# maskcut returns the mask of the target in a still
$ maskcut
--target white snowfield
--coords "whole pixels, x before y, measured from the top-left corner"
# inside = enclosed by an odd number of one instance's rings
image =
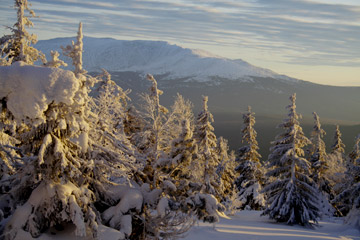
[[[215,225],[202,223],[192,228],[185,240],[298,240],[302,239],[313,240],[355,240],[360,239],[360,231],[348,225],[343,225],[342,219],[327,219],[318,222],[320,226],[313,229],[305,228],[297,225],[291,226],[273,221],[268,218],[268,216],[260,216],[261,211],[242,211],[231,217],[229,219],[221,218],[219,223]]]
[[[187,234],[184,240],[360,240],[360,231],[348,225],[344,225],[342,219],[335,219],[337,218],[323,220],[319,222],[320,226],[313,229],[305,228],[297,225],[291,226],[285,224],[277,223],[266,216],[260,216],[261,211],[248,211],[244,210],[228,218],[220,218],[220,222],[216,224],[200,223],[192,228]],[[57,231],[54,229],[49,230],[38,238],[38,240],[58,240],[62,239],[71,240],[90,240],[93,238],[85,237],[75,237],[75,226],[68,226],[65,231]],[[114,240],[121,239],[122,234],[116,230],[107,227],[99,224],[98,240]],[[22,231],[18,235],[16,239],[32,239],[30,233]]]
[[[242,79],[247,76],[264,77],[275,77],[290,80],[292,79],[280,75],[267,69],[256,67],[240,59],[234,60],[214,55],[208,52],[201,50],[194,50],[185,48],[162,41],[148,41],[140,40],[132,41],[118,40],[107,38],[94,38],[84,37],[83,67],[89,72],[93,71],[100,72],[102,67],[108,71],[128,71],[157,74],[169,74],[168,79],[188,77],[198,81],[207,81],[213,76],[235,80]],[[60,45],[64,46],[71,42],[71,38],[58,38],[39,42],[36,47],[49,56],[50,50],[56,50],[60,52]],[[65,61],[70,61],[62,56],[60,58]]]

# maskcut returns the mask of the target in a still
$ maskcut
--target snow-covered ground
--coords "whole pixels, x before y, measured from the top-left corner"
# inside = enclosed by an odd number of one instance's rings
[[[297,225],[291,226],[285,224],[277,223],[266,216],[260,216],[261,211],[242,211],[228,218],[220,218],[220,222],[216,224],[200,223],[192,228],[187,234],[184,240],[298,240],[302,239],[313,240],[360,240],[360,231],[349,225],[344,225],[342,219],[327,219],[319,222],[320,226],[313,229],[305,228]],[[58,231],[52,229],[41,235],[38,239],[43,240],[59,240],[64,239],[71,240],[76,239],[89,240],[93,238],[89,237],[75,237],[75,226],[67,226],[66,231]],[[113,229],[100,225],[98,236],[98,240],[115,240],[122,236],[119,232]],[[32,239],[29,233],[25,232],[20,232],[16,239]],[[89,231],[87,235],[92,235]]]
[[[352,239],[356,240],[360,239],[360,231],[348,225],[343,225],[341,219],[329,219],[318,222],[320,226],[314,229],[310,229],[295,225],[291,226],[285,224],[277,223],[266,216],[260,216],[261,212],[259,211],[242,211],[233,216],[229,217],[229,219],[221,218],[220,222],[215,225],[211,224],[201,223],[193,228],[188,234],[185,240],[289,240],[287,239],[296,240],[302,239],[315,240],[319,239],[340,240],[348,240]]]

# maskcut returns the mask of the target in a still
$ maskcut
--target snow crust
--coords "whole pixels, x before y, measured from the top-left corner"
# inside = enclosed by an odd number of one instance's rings
[[[49,104],[53,102],[57,104],[60,103],[64,103],[70,105],[74,102],[75,93],[79,90],[80,84],[73,73],[69,71],[57,68],[51,68],[28,65],[23,62],[16,62],[10,66],[0,66],[0,98],[8,97],[7,106],[11,113],[18,119],[23,119],[27,117],[31,119],[44,119],[43,113],[47,109]]]
[[[140,40],[132,41],[118,40],[106,38],[94,38],[84,37],[84,51],[83,56],[84,66],[89,72],[94,71],[100,72],[102,68],[111,71],[131,71],[156,74],[169,74],[168,78],[170,79],[190,77],[195,80],[200,81],[209,81],[213,77],[218,77],[237,80],[246,76],[267,77],[275,77],[283,79],[284,77],[269,70],[257,67],[239,59],[233,60],[218,56],[202,50],[194,50],[185,48],[162,41],[144,41]],[[46,54],[50,54],[50,50],[54,49],[60,51],[58,47],[72,41],[70,38],[58,38],[44,41],[39,41],[36,47]],[[62,57],[60,58],[69,64],[69,59]],[[290,81],[290,77],[285,79]]]
[[[265,217],[260,217],[261,211],[242,211],[228,219],[224,218],[220,218],[220,222],[214,226],[208,223],[199,223],[199,225],[192,228],[187,236],[183,240],[217,240],[221,239],[232,240],[247,240],[251,239],[256,240],[302,240],[306,239],[317,240],[344,240],[359,239],[360,232],[351,226],[343,225],[342,219],[331,218],[325,219],[319,222],[320,226],[319,228],[309,229],[299,226],[291,226],[284,224],[274,223],[276,222]]]

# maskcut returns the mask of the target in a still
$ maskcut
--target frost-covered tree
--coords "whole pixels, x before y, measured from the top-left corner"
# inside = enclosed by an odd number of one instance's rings
[[[352,225],[356,227],[360,230],[360,174],[360,158],[355,160],[352,169],[349,173],[350,177],[350,181],[349,184],[343,186],[343,191],[338,195],[336,197],[333,202],[342,209],[339,209],[345,214],[347,213],[345,220],[346,223]]]
[[[283,121],[284,122],[278,126],[284,129],[284,133],[278,135],[272,143],[271,152],[268,159],[268,171],[266,175],[275,179],[265,187],[264,191],[267,195],[267,206],[262,215],[269,215],[270,218],[280,222],[285,222],[288,224],[297,224],[306,226],[310,226],[317,222],[319,215],[319,208],[318,195],[319,191],[310,177],[311,164],[304,157],[304,152],[303,147],[311,142],[305,137],[299,122],[300,117],[296,110],[296,93],[290,97],[291,103],[288,107],[289,111],[288,118]]]
[[[334,134],[333,143],[331,147],[331,154],[344,154],[345,150],[345,146],[341,138],[342,135],[339,128],[339,125],[336,125],[335,133]]]
[[[98,223],[93,205],[94,199],[94,193],[87,187],[91,176],[88,170],[92,168],[93,162],[85,157],[88,148],[85,134],[88,124],[84,116],[84,107],[76,103],[80,100],[85,101],[87,100],[78,98],[79,92],[83,92],[83,86],[72,72],[54,68],[46,68],[14,63],[5,69],[0,69],[0,75],[6,71],[7,78],[1,78],[4,88],[2,93],[6,95],[6,110],[13,114],[15,121],[26,123],[16,130],[14,137],[21,143],[16,143],[20,148],[21,161],[14,174],[7,178],[0,184],[10,186],[0,197],[0,207],[5,216],[9,218],[4,230],[5,239],[14,239],[19,231],[28,231],[32,237],[37,237],[44,231],[50,227],[70,223],[75,224],[77,236],[86,236],[88,228],[96,236]],[[10,94],[18,92],[23,85],[26,89],[21,94]]]
[[[359,159],[360,157],[360,133],[355,139],[355,143],[353,149],[348,155],[346,163],[348,171],[351,171],[352,166],[357,164],[356,163],[357,159]]]
[[[343,215],[349,214],[350,217],[348,217],[347,222],[351,222],[359,227],[359,216],[356,224],[356,214],[360,215],[359,199],[360,181],[360,159],[359,148],[360,136],[356,136],[353,151],[349,154],[347,162],[347,171],[343,174],[338,177],[342,177],[342,181],[339,181],[338,185],[339,185],[338,189],[339,193],[333,201],[339,209]],[[350,215],[350,209],[352,212]]]
[[[219,158],[219,163],[217,167],[216,172],[217,178],[216,178],[218,186],[219,186],[217,195],[221,196],[220,202],[224,205],[227,212],[233,214],[238,205],[238,201],[236,199],[238,193],[237,188],[234,184],[235,176],[236,176],[235,169],[236,164],[235,161],[235,154],[232,150],[229,155],[229,150],[228,141],[222,137],[219,137],[217,143],[216,151]]]
[[[129,175],[142,170],[142,158],[125,134],[123,123],[126,116],[128,96],[129,91],[123,91],[123,89],[111,80],[111,75],[104,69],[103,74],[99,76],[100,80],[99,86],[96,90],[95,96],[88,102],[92,111],[88,118],[90,122],[89,141],[93,149],[92,157],[95,161],[95,170],[94,177],[97,191],[97,195],[101,195],[100,199],[107,204],[112,204],[113,200],[111,196],[107,196],[105,185],[109,188],[113,184],[122,181],[129,182]]]
[[[143,130],[137,133],[138,134],[132,138],[138,150],[143,154],[146,161],[144,169],[144,173],[141,177],[143,178],[143,182],[147,183],[156,188],[160,184],[160,180],[156,170],[156,166],[159,160],[164,153],[164,150],[169,142],[165,141],[167,132],[166,134],[165,128],[168,117],[168,109],[160,104],[160,96],[163,92],[158,89],[156,80],[152,75],[148,74],[146,79],[152,83],[148,93],[142,95],[143,105],[143,110],[141,113],[141,117],[143,118],[145,125]]]
[[[44,64],[45,66],[49,67],[53,67],[57,68],[63,66],[67,66],[67,64],[63,61],[58,58],[60,56],[59,52],[55,51],[51,51],[50,54],[52,58],[52,59]]]
[[[82,55],[83,53],[83,38],[82,27],[82,23],[80,22],[79,24],[77,36],[77,40],[76,42],[72,41],[71,45],[67,45],[66,47],[61,46],[64,55],[71,58],[72,60],[72,65],[75,67],[74,72],[76,76],[82,75],[86,73],[86,70],[83,69]]]
[[[210,222],[214,222],[218,221],[218,211],[221,207],[216,199],[210,194],[201,193],[202,185],[194,177],[192,163],[198,159],[198,152],[197,145],[193,137],[193,132],[189,120],[185,119],[181,123],[182,130],[177,138],[173,139],[171,143],[170,153],[158,160],[158,166],[162,172],[162,178],[167,179],[167,181],[171,181],[175,184],[176,190],[172,192],[168,195],[172,205],[178,205],[180,211],[189,216],[189,221],[197,219]]]
[[[203,108],[201,112],[197,116],[195,124],[194,137],[197,143],[199,155],[199,157],[196,162],[193,163],[194,169],[194,176],[197,180],[203,184],[203,192],[216,195],[218,191],[219,185],[216,180],[216,169],[219,163],[218,157],[216,153],[217,139],[214,133],[214,127],[210,124],[214,121],[213,116],[208,109],[208,97],[204,95],[203,100]],[[221,196],[215,196],[220,199],[221,199]]]
[[[335,131],[333,143],[331,147],[331,152],[328,154],[327,159],[328,170],[327,170],[326,174],[330,180],[333,187],[333,190],[335,195],[339,194],[342,190],[344,180],[348,177],[346,175],[345,150],[345,146],[341,138],[341,133],[338,125],[337,124]]]
[[[310,152],[310,156],[309,160],[312,165],[313,172],[312,176],[322,194],[320,198],[322,209],[322,213],[329,215],[333,215],[334,211],[333,207],[328,202],[333,199],[334,195],[332,183],[328,176],[328,172],[329,168],[327,160],[328,160],[325,143],[322,139],[326,133],[321,127],[320,119],[316,112],[313,112],[314,120],[314,125],[313,130],[311,133],[311,141],[312,143]]]
[[[142,231],[144,235],[138,238],[155,239],[164,239],[178,236],[187,231],[193,224],[192,212],[194,212],[194,206],[190,207],[186,204],[188,199],[193,205],[201,200],[190,199],[196,195],[189,195],[182,187],[187,187],[182,185],[178,182],[180,178],[179,174],[176,170],[176,164],[186,164],[185,152],[184,159],[180,159],[181,154],[177,157],[178,162],[171,157],[177,158],[171,148],[172,143],[181,148],[181,140],[177,145],[169,134],[174,137],[174,133],[169,133],[169,129],[174,129],[179,127],[175,124],[179,122],[174,120],[178,114],[181,114],[182,110],[176,107],[169,111],[161,105],[159,97],[163,92],[157,88],[157,82],[151,74],[146,77],[152,83],[149,93],[141,95],[144,103],[142,111],[138,116],[142,117],[141,122],[145,123],[142,130],[136,132],[132,137],[132,141],[145,161],[141,161],[143,165],[140,171],[135,172],[133,178],[140,189],[143,199],[143,215],[139,217],[138,226],[144,226],[139,228],[134,225],[134,228]],[[184,133],[183,137],[187,138],[187,133]],[[126,129],[131,134],[131,128]],[[184,126],[183,131],[188,128]],[[179,139],[182,137],[175,136]]]
[[[239,203],[239,208],[243,209],[247,208],[257,210],[262,209],[265,205],[265,200],[264,195],[261,191],[264,183],[264,175],[265,173],[261,162],[260,161],[261,156],[258,152],[259,147],[256,138],[257,134],[254,128],[255,121],[255,117],[252,111],[250,105],[248,108],[248,112],[243,114],[244,127],[242,129],[242,143],[247,144],[238,150],[238,156],[236,160],[237,164],[238,164],[235,169],[237,173],[237,177],[235,183],[238,189],[239,193],[237,198]]]
[[[162,171],[168,175],[172,179],[179,183],[182,181],[186,182],[187,181],[192,180],[192,173],[191,164],[193,160],[197,158],[197,147],[195,141],[193,137],[193,132],[191,128],[189,120],[183,120],[182,125],[182,130],[178,137],[172,141],[170,151],[169,157],[164,159],[158,162],[158,166],[163,168]],[[180,185],[176,184],[177,187],[181,187]]]
[[[314,178],[317,183],[321,177],[321,176],[326,170],[328,168],[326,164],[326,156],[327,158],[325,142],[322,139],[326,133],[325,132],[321,127],[320,119],[316,112],[313,112],[314,119],[315,123],[313,129],[311,133],[311,142],[312,142],[310,154],[310,161],[314,170]]]
[[[93,98],[93,103],[91,104],[94,114],[98,115],[97,119],[101,129],[112,134],[119,134],[124,135],[124,122],[127,116],[126,113],[128,109],[128,102],[130,99],[128,96],[130,90],[125,91],[113,81],[111,79],[111,75],[107,71],[103,69],[103,73],[97,77],[101,79],[98,87],[95,93],[97,96]]]
[[[46,62],[45,55],[30,45],[37,43],[37,36],[33,34],[29,34],[26,29],[26,27],[30,27],[34,25],[29,18],[31,17],[35,17],[34,11],[29,8],[28,0],[14,0],[14,6],[17,11],[17,21],[13,27],[8,27],[12,33],[11,35],[6,35],[0,38],[0,60],[1,65],[8,65],[12,63],[12,62],[21,61],[32,64],[40,58],[44,64]],[[29,12],[30,16],[25,16],[25,11]]]
[[[164,132],[167,132],[164,136],[164,141],[167,142],[171,142],[172,140],[177,138],[183,130],[183,126],[182,124],[185,120],[189,121],[189,122],[191,129],[193,129],[194,121],[194,115],[192,110],[193,108],[193,104],[188,100],[178,93],[175,98],[174,103],[171,107],[166,121],[164,125]],[[164,150],[169,153],[171,146],[167,143]]]

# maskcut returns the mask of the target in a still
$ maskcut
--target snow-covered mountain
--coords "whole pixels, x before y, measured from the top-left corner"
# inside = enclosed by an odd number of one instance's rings
[[[108,38],[96,38],[84,37],[84,53],[83,57],[85,69],[90,72],[98,72],[103,68],[109,71],[127,71],[157,74],[168,74],[167,79],[189,78],[199,81],[205,81],[212,77],[216,77],[237,80],[246,80],[246,76],[279,78],[290,80],[290,79],[263,68],[256,67],[242,60],[233,60],[218,56],[202,50],[194,50],[185,48],[162,41],[151,41],[137,40],[133,41],[119,40]],[[39,50],[48,55],[52,49],[61,52],[60,46],[65,46],[71,43],[72,38],[59,38],[55,39],[39,41],[36,46]],[[62,57],[65,62],[69,60]]]

